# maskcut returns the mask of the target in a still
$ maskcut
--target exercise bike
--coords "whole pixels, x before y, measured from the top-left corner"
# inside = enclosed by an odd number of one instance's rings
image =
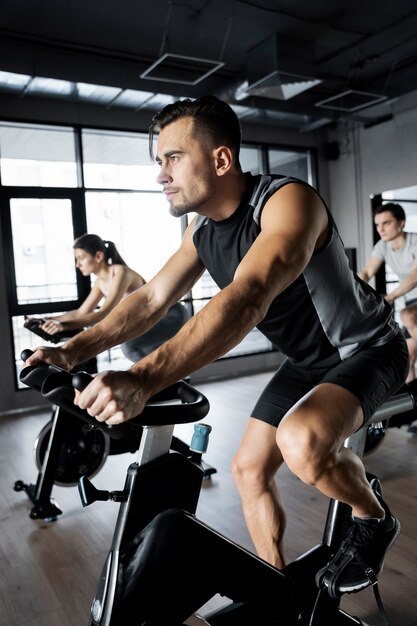
[[[93,477],[100,471],[109,455],[135,453],[139,448],[142,431],[139,427],[130,437],[113,438],[109,436],[107,431],[92,429],[82,420],[74,420],[74,416],[63,407],[58,405],[54,405],[51,419],[43,426],[35,440],[33,448],[38,473],[36,483],[27,483],[20,479],[16,480],[13,487],[15,491],[24,491],[33,505],[29,513],[30,519],[42,519],[46,521],[55,521],[62,512],[55,498],[51,496],[53,486],[69,487],[76,486],[82,476]],[[24,326],[42,338],[53,343],[63,341],[81,331],[76,330],[50,335],[41,329],[42,318],[26,320]],[[78,371],[97,372],[97,362],[95,357],[87,362],[81,364],[72,370],[73,374]],[[171,443],[173,448],[185,455],[189,453],[188,445],[179,438],[174,436]],[[204,479],[209,479],[218,470],[207,463],[203,463]],[[31,351],[26,351],[22,356],[25,361]]]
[[[389,416],[385,419],[378,422],[372,422],[368,427],[364,451],[364,455],[369,454],[379,447],[387,434],[389,429],[394,428],[400,428],[403,426],[408,426],[407,432],[410,432],[414,437],[414,431],[417,435],[417,426],[411,426],[417,419],[417,410],[415,406],[410,409],[394,415]],[[412,381],[404,384],[398,393],[405,393],[417,398],[417,380]]]
[[[264,626],[368,626],[364,621],[345,612],[340,607],[340,596],[331,596],[327,589],[317,589],[315,578],[318,571],[328,563],[332,554],[337,550],[350,522],[350,507],[330,499],[322,542],[281,570],[275,568],[198,519],[195,514],[202,477],[199,461],[206,446],[186,457],[170,450],[170,440],[174,423],[196,421],[207,414],[208,402],[200,398],[198,415],[183,408],[183,412],[155,406],[152,402],[133,420],[113,429],[114,436],[119,428],[144,428],[137,461],[129,466],[124,487],[119,491],[98,491],[86,477],[79,480],[79,492],[84,507],[98,500],[108,500],[119,503],[119,511],[111,547],[100,577],[89,617],[89,626],[118,626],[129,623],[133,626],[254,626],[260,624]],[[51,371],[45,374],[40,366],[29,371],[22,370],[21,380],[36,389],[38,374],[43,380],[40,389],[43,396],[64,407],[95,427],[99,423],[72,403],[75,388],[82,389],[88,381],[88,375],[73,375]],[[380,422],[415,407],[414,397],[406,393],[392,397],[373,415],[372,422]],[[364,427],[345,442],[359,457],[363,455],[367,431]],[[228,599],[228,605],[203,615],[198,611],[218,593]],[[380,494],[381,486],[376,477],[368,475],[371,487]],[[167,391],[159,393],[161,399]]]

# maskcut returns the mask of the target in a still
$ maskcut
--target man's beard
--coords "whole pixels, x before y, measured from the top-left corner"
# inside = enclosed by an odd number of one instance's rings
[[[169,203],[169,211],[172,216],[177,217],[181,217],[189,213],[198,213],[201,207],[210,200],[210,191],[212,186],[206,178],[204,187],[193,187],[188,195],[184,198],[185,194],[182,194],[182,202],[176,206],[174,203]]]
[[[169,211],[172,216],[177,217],[181,217],[189,213],[198,212],[198,208],[202,205],[202,200],[198,201],[186,201],[179,205],[175,205],[171,203],[169,205]]]
[[[170,205],[169,207],[169,211],[172,216],[177,217],[181,217],[187,214],[188,213],[193,212],[193,209],[188,206],[180,205],[182,206],[176,206]]]

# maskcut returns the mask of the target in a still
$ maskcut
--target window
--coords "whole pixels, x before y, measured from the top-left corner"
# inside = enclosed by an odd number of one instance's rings
[[[38,126],[33,125],[0,123],[0,171],[2,185],[32,187],[77,187],[77,172],[75,152],[74,130],[69,128]]]
[[[17,304],[31,304],[41,302],[57,302],[77,299],[77,290],[74,261],[73,245],[72,209],[71,200],[67,198],[10,198],[10,211],[13,241],[13,250]]]
[[[170,215],[165,198],[160,192],[156,193],[92,192],[86,192],[86,207],[88,232],[97,234],[104,239],[113,241],[127,264],[148,280],[152,278],[179,246],[181,242],[181,231],[180,220]]]
[[[299,151],[280,150],[269,148],[268,150],[269,172],[272,173],[296,177],[313,185],[313,180],[310,155],[308,151],[297,152]]]
[[[159,169],[157,165],[150,163],[148,143],[148,138],[147,134],[88,130],[82,131],[84,184],[86,188],[109,189],[141,189],[152,190],[160,192],[160,186],[155,182]]]

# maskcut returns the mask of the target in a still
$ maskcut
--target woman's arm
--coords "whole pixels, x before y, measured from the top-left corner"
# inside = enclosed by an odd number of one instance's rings
[[[58,348],[43,347],[37,350],[34,355],[27,360],[26,365],[33,365],[41,361],[58,365],[66,369],[71,369],[77,364],[97,355],[107,349],[131,339],[142,335],[164,317],[171,306],[177,302],[188,292],[203,273],[204,267],[198,256],[192,240],[193,225],[191,224],[188,228],[180,247],[151,281],[139,288],[122,301],[100,322],[80,333]]]
[[[68,330],[82,328],[94,325],[100,321],[115,308],[129,289],[131,284],[131,271],[127,266],[121,265],[116,265],[112,267],[112,278],[110,282],[110,287],[109,292],[106,297],[100,287],[100,280],[97,279],[86,299],[78,309],[46,319],[45,324],[42,325],[42,329],[51,334]],[[105,297],[104,301],[100,308],[96,310],[97,304]]]

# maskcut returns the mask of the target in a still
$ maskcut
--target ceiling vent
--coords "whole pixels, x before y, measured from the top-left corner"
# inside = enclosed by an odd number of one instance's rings
[[[323,82],[317,79],[276,71],[275,71],[251,84],[245,83],[240,86],[239,91],[237,95],[237,99],[242,99],[249,96],[257,96],[281,100],[287,100]]]
[[[351,113],[379,103],[387,99],[387,96],[372,93],[353,90],[346,90],[329,98],[316,102],[314,106],[339,111],[349,112]]]
[[[162,56],[140,75],[140,78],[156,81],[166,82],[187,85],[195,85],[199,83],[222,67],[225,63],[201,58],[167,53]]]
[[[314,49],[312,43],[301,40],[296,40],[279,34],[275,34],[256,45],[248,52],[246,65],[247,71],[247,80],[239,89],[237,97],[241,99],[250,95],[259,96],[281,100],[287,100],[321,83],[319,79],[315,78],[314,63]]]

